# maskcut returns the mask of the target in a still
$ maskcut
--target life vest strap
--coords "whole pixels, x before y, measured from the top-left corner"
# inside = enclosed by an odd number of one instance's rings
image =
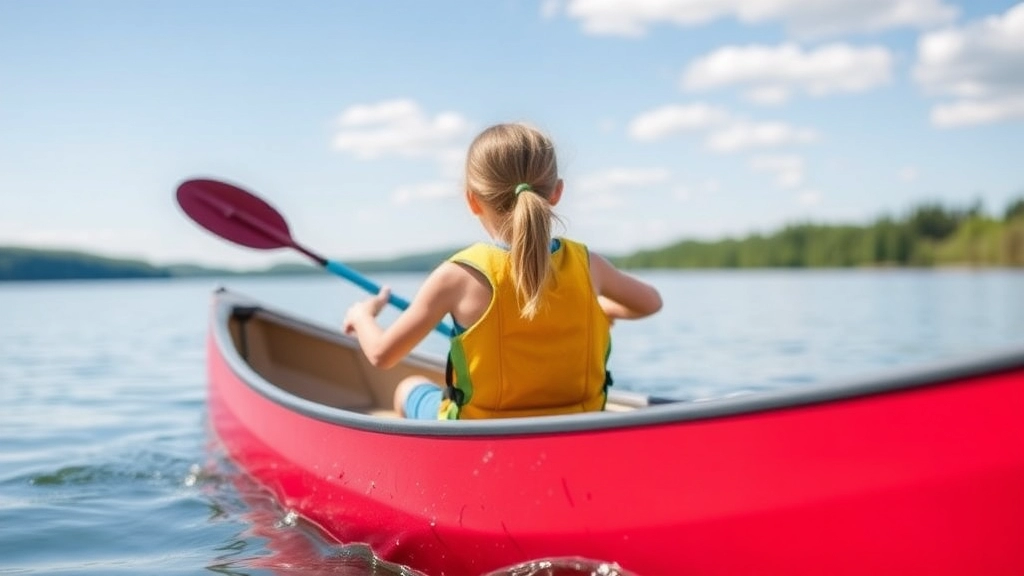
[[[462,407],[465,402],[465,393],[460,389],[454,385],[454,365],[449,352],[446,365],[445,376],[446,388],[444,394],[444,399],[453,401],[458,407]]]

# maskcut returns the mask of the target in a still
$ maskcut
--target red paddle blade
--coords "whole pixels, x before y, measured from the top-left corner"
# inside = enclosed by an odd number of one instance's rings
[[[232,242],[252,248],[267,249],[296,246],[286,222],[281,214],[267,202],[236,186],[220,181],[205,179],[194,179],[183,182],[177,189],[177,201],[185,213],[198,224],[209,231]]]

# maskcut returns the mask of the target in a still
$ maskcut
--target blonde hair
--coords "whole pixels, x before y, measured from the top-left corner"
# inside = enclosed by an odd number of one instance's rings
[[[522,299],[520,310],[523,318],[533,318],[539,309],[541,292],[549,277],[551,257],[550,250],[552,221],[555,217],[550,201],[559,181],[555,149],[549,138],[536,129],[522,124],[498,124],[487,129],[477,136],[470,146],[466,163],[466,184],[468,189],[500,216],[500,239],[509,244],[512,278],[517,292]]]

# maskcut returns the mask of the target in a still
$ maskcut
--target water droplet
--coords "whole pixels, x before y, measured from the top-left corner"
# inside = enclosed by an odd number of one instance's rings
[[[293,510],[289,510],[285,515],[278,523],[278,527],[296,527],[299,517],[298,513]]]
[[[197,485],[201,477],[202,471],[201,467],[197,464],[192,464],[189,468],[189,472],[186,476],[183,481],[184,486],[189,487],[193,487]]]

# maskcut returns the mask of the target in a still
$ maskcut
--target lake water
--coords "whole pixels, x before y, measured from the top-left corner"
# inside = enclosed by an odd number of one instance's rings
[[[204,344],[210,293],[218,281],[196,280],[0,284],[0,574],[375,574],[416,574],[376,561],[364,546],[332,544],[283,510],[226,461],[206,426]],[[1009,347],[1024,347],[1024,271],[871,271],[652,272],[640,274],[661,289],[666,307],[657,317],[615,325],[612,365],[617,387],[691,400],[823,383]],[[227,279],[221,284],[284,309],[336,327],[349,303],[364,295],[340,279],[320,277]],[[407,298],[413,294],[421,275],[378,276]],[[421,349],[438,355],[445,350],[444,338],[428,336]],[[598,574],[597,565],[578,565],[557,573]]]

